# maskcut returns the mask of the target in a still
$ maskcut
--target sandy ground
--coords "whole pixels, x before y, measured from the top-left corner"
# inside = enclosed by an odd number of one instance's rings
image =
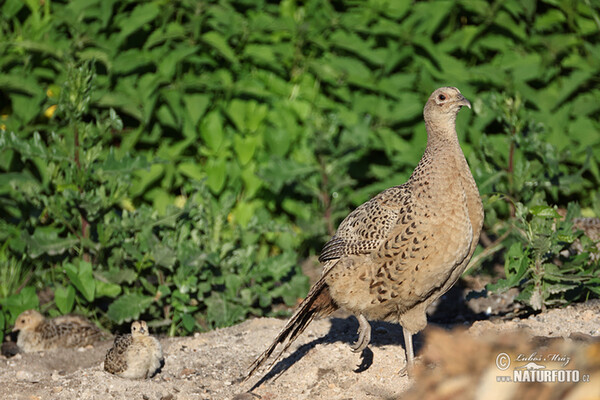
[[[338,316],[314,322],[285,355],[266,378],[255,377],[241,384],[241,378],[251,362],[272,340],[285,322],[277,319],[254,319],[235,326],[189,337],[161,339],[165,355],[165,366],[157,376],[148,380],[136,381],[123,379],[103,372],[102,362],[110,342],[100,343],[93,348],[65,350],[33,354],[19,354],[10,358],[0,357],[0,399],[131,399],[149,400],[200,399],[274,400],[279,399],[373,399],[481,398],[481,391],[466,395],[461,385],[471,388],[491,384],[491,399],[517,398],[514,389],[508,397],[497,397],[502,390],[493,389],[499,372],[494,364],[498,351],[531,353],[566,352],[573,360],[570,365],[585,369],[593,377],[590,383],[560,384],[548,393],[558,396],[561,387],[577,397],[544,397],[537,394],[537,398],[600,399],[600,301],[596,300],[528,317],[465,322],[453,326],[431,323],[426,330],[415,338],[416,353],[421,357],[415,380],[398,373],[405,363],[401,328],[393,324],[373,322],[373,337],[370,347],[361,354],[351,353],[349,346],[356,338],[357,321],[352,317]],[[547,343],[539,340],[550,337],[564,338]],[[532,388],[541,390],[545,385],[536,382]],[[516,386],[504,383],[500,389]],[[454,392],[462,394],[458,397],[451,397]],[[592,397],[580,397],[590,393]]]

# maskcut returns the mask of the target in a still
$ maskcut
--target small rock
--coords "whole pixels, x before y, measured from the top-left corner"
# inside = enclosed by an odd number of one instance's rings
[[[231,399],[234,400],[255,400],[260,398],[261,397],[257,395],[252,393],[241,393],[236,395]]]
[[[1,348],[1,354],[6,357],[9,358],[18,355],[20,356],[19,351],[20,351],[18,347],[15,342],[9,341],[11,342],[6,342],[2,343]]]
[[[197,371],[194,369],[189,368],[185,368],[181,371],[180,375],[182,378],[185,377],[193,375],[195,375]]]
[[[31,381],[33,380],[33,376],[30,372],[22,370],[18,370],[16,374],[16,379],[22,381]]]

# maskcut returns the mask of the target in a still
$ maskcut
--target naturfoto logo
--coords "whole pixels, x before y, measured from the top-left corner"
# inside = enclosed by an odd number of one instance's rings
[[[501,371],[507,371],[514,362],[523,364],[513,366],[512,376],[500,375],[495,378],[499,382],[589,382],[589,374],[581,374],[579,370],[573,369],[552,369],[547,367],[544,363],[561,363],[562,368],[566,367],[571,360],[570,356],[559,354],[548,354],[546,355],[535,352],[530,354],[518,354],[513,360],[509,354],[505,353],[499,353],[496,358],[496,367]]]

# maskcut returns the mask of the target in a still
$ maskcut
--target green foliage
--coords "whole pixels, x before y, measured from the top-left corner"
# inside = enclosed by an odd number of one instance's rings
[[[457,123],[460,138],[487,207],[485,228],[490,238],[507,237],[498,248],[511,249],[520,243],[522,252],[512,258],[535,257],[535,243],[515,233],[537,218],[526,211],[547,204],[562,206],[577,201],[586,215],[600,215],[600,121],[600,82],[600,7],[594,2],[519,1],[459,1],[403,2],[382,0],[358,2],[220,0],[216,1],[112,1],[90,0],[31,2],[7,0],[0,7],[0,225],[1,299],[8,299],[33,286],[38,291],[49,285],[55,300],[46,306],[51,313],[82,312],[116,325],[142,315],[172,334],[234,323],[250,315],[269,313],[274,302],[293,303],[306,289],[306,280],[299,275],[298,260],[316,253],[348,211],[384,188],[404,182],[421,156],[426,140],[420,111],[431,90],[442,85],[457,86],[473,102],[473,112],[461,111]],[[2,305],[8,324],[15,313]],[[543,296],[542,302],[555,302],[557,295]],[[535,280],[525,279],[524,294]]]
[[[496,111],[497,119],[505,133],[502,138],[484,137],[479,151],[481,163],[476,175],[483,193],[487,190],[486,221],[489,226],[488,232],[506,237],[501,246],[505,248],[504,262],[506,278],[486,287],[491,291],[502,291],[512,287],[520,287],[521,293],[516,299],[536,310],[565,304],[600,294],[600,272],[596,263],[592,263],[587,252],[576,256],[568,250],[575,240],[590,241],[580,233],[574,234],[571,220],[581,214],[579,207],[571,203],[565,219],[547,204],[564,204],[574,197],[581,202],[597,207],[598,198],[589,197],[590,190],[596,188],[592,164],[594,157],[591,149],[580,149],[586,156],[583,163],[577,152],[561,151],[547,141],[548,127],[535,121],[533,113],[525,109],[520,95],[513,98],[493,94],[488,98],[489,109]]]
[[[577,300],[600,294],[600,277],[597,271],[597,266],[589,262],[588,254],[571,254],[569,248],[582,232],[574,233],[571,220],[579,213],[579,209],[571,204],[564,220],[555,209],[546,205],[533,206],[529,209],[518,202],[515,228],[515,239],[505,255],[505,270],[506,278],[487,286],[488,290],[499,291],[512,287],[519,287],[523,289],[517,299],[537,310],[543,310],[548,306],[564,305]]]
[[[4,259],[13,266],[2,271],[7,277],[3,305],[13,321],[26,303],[29,308],[38,307],[34,286],[28,286],[15,295],[9,296],[20,279],[19,265],[31,268],[40,287],[46,282],[53,282],[54,304],[61,314],[75,310],[86,313],[100,313],[97,318],[108,318],[108,323],[119,324],[139,318],[143,314],[154,319],[161,319],[170,334],[189,333],[198,328],[210,328],[242,321],[250,312],[261,315],[277,298],[291,304],[306,291],[307,279],[299,276],[293,251],[294,236],[290,230],[271,221],[267,213],[258,213],[243,229],[229,222],[235,199],[229,195],[215,200],[203,184],[188,184],[177,207],[169,204],[162,214],[145,205],[134,210],[127,195],[134,173],[161,161],[150,162],[139,156],[117,155],[114,147],[104,143],[110,129],[122,129],[122,123],[113,110],[96,115],[93,122],[83,122],[94,81],[90,64],[71,69],[61,91],[56,119],[62,116],[68,123],[44,137],[35,131],[30,139],[21,138],[13,132],[2,132],[0,146],[20,156],[19,162],[46,166],[47,179],[35,179],[26,168],[20,173],[6,174],[5,189],[13,192],[5,212],[17,227],[5,234],[5,248],[13,252]],[[26,190],[14,191],[19,182],[27,182]],[[268,254],[275,247],[279,254]]]

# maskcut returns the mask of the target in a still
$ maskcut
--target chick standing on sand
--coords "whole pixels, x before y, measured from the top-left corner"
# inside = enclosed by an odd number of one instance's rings
[[[164,362],[161,346],[157,339],[149,335],[148,327],[145,321],[134,321],[131,326],[131,334],[128,334],[116,337],[112,348],[107,352],[104,363],[104,369],[108,372],[124,378],[135,379],[144,379],[152,377],[163,364]]]
[[[26,353],[63,348],[83,347],[92,344],[103,337],[103,332],[96,326],[85,318],[73,315],[61,316],[47,321],[42,314],[35,310],[26,310],[18,316],[14,326],[13,331],[19,331],[17,345],[21,351]]]

